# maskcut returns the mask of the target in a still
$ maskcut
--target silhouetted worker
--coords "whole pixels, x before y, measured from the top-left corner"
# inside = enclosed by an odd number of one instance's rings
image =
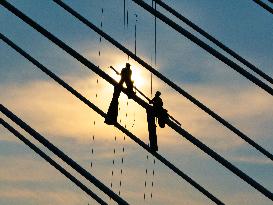
[[[166,123],[167,118],[168,120],[168,115],[167,110],[163,108],[163,102],[161,98],[160,99],[161,92],[157,91],[154,98],[150,101],[150,104],[153,104],[153,110],[155,117],[159,118],[158,119],[158,123],[161,128],[164,128]]]
[[[118,101],[121,91],[119,87],[115,86],[114,89],[113,97],[111,101],[110,105],[108,109],[107,115],[105,119],[105,123],[109,125],[112,125],[117,122],[118,112],[118,103],[119,105]]]
[[[119,82],[119,85],[122,86],[124,82],[125,82],[127,89],[129,92],[128,98],[130,98],[136,93],[133,90],[133,85],[134,81],[131,80],[132,72],[131,67],[130,69],[130,64],[128,63],[126,63],[126,67],[122,69],[121,74],[120,73],[121,77],[121,78]]]
[[[166,123],[167,118],[168,120],[168,115],[167,110],[163,108],[163,102],[161,98],[160,97],[161,93],[158,91],[157,91],[154,98],[148,103],[153,104],[153,106],[149,106],[146,110],[147,114],[147,118],[149,135],[150,147],[152,151],[158,151],[157,139],[156,128],[156,118],[158,118],[158,123],[161,128],[164,128]]]

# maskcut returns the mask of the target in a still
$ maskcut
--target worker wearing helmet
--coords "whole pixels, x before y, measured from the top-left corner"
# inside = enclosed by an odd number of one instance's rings
[[[167,110],[163,108],[163,102],[160,96],[161,96],[161,92],[157,91],[154,98],[150,101],[150,104],[153,104],[153,110],[155,117],[159,118],[158,119],[158,123],[161,128],[163,128],[165,127],[166,121],[168,117],[168,113],[167,113],[168,111]]]

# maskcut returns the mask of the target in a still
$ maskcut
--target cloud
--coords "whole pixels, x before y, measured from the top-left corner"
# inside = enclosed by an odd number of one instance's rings
[[[82,139],[90,137],[90,130],[96,129],[96,134],[102,137],[106,137],[104,133],[111,132],[114,128],[105,125],[102,118],[61,87],[50,81],[35,81],[19,87],[15,85],[10,85],[1,87],[1,102],[16,113],[20,114],[23,119],[32,123],[34,127],[43,133],[53,135],[72,137]],[[258,90],[252,90],[243,88],[239,89],[235,92],[224,87],[196,86],[189,85],[199,99],[222,116],[232,122],[242,121],[243,128],[255,120],[256,126],[252,127],[247,127],[248,130],[257,133],[265,132],[262,123],[272,121],[273,106],[271,100],[265,97],[263,93]],[[177,119],[182,123],[182,127],[194,135],[200,138],[214,140],[218,146],[227,149],[235,145],[239,146],[243,143],[241,140],[234,138],[233,142],[229,143],[228,137],[233,134],[223,127],[213,119],[184,98],[178,95],[169,89],[165,89],[164,85],[158,83],[157,87],[163,89],[162,95],[165,105],[171,115]],[[65,79],[92,102],[106,112],[112,96],[113,88],[99,78],[98,82],[96,77],[79,78],[70,76],[64,76]],[[128,101],[126,96],[122,94],[120,101],[120,107],[119,120],[138,136],[147,141],[147,126],[145,110],[131,100]],[[172,136],[176,134],[168,129],[158,129],[159,134],[165,136],[162,143],[172,144],[174,141]],[[262,118],[260,123],[255,119],[259,116]],[[217,141],[220,136],[221,142]],[[269,129],[268,134],[273,131]]]
[[[141,193],[135,194],[144,188],[140,185],[135,193],[134,188],[135,179],[144,180],[141,172],[144,168],[143,160],[145,156],[140,148],[130,140],[123,140],[124,135],[111,126],[105,126],[102,118],[69,93],[59,86],[52,82],[43,80],[30,82],[19,86],[13,85],[5,85],[0,88],[1,96],[1,102],[38,131],[47,137],[66,153],[85,167],[90,171],[90,160],[95,164],[92,173],[102,178],[105,183],[119,178],[111,179],[112,160],[114,157],[120,167],[120,158],[124,156],[124,169],[126,173],[126,196],[131,200],[140,200]],[[172,115],[180,121],[183,127],[199,139],[230,156],[234,150],[241,148],[244,143],[236,137],[229,139],[232,134],[227,131],[216,122],[183,98],[161,84],[157,84],[158,88],[163,91],[162,96],[166,107]],[[208,87],[188,85],[189,89],[195,89],[194,93],[207,104],[211,105],[214,109],[230,119],[237,119],[239,114],[245,124],[259,113],[264,113],[264,121],[271,121],[272,117],[271,113],[272,109],[270,99],[259,99],[264,96],[255,90],[239,89],[236,93],[223,87]],[[181,159],[190,160],[183,163],[188,167],[179,166],[182,170],[192,168],[200,161],[210,160],[203,155],[181,137],[168,128],[158,129],[160,152],[170,160],[175,159],[175,164],[181,165]],[[68,81],[89,99],[106,112],[112,96],[112,88],[102,81],[97,82],[95,76],[83,78],[63,76]],[[146,115],[144,110],[122,94],[120,101],[120,107],[119,120],[144,141],[148,143]],[[15,181],[25,183],[30,180],[50,182],[55,179],[51,174],[45,177],[36,173],[34,169],[25,175],[17,175],[13,180],[8,173],[12,173],[10,168],[1,169],[0,173],[11,185]],[[167,174],[159,174],[162,178],[158,180],[159,185],[155,192],[161,201],[167,198],[162,196],[168,189],[170,198],[175,195],[181,196],[184,188],[177,190],[171,185],[165,185]],[[20,163],[25,164],[28,170],[33,167],[32,156],[26,160],[9,156],[2,159],[8,166],[13,167],[8,162]],[[258,161],[254,158],[246,158],[247,153],[242,153],[237,158],[230,157],[239,162],[255,163],[263,166],[264,162]],[[197,196],[193,193],[194,197],[187,198],[183,195],[184,199],[193,203],[202,204],[198,199],[192,199]],[[256,126],[251,128],[257,132],[261,132],[259,124],[256,119]],[[58,202],[62,200],[58,196],[53,194],[51,199]],[[232,95],[236,103],[226,103]],[[47,163],[35,169],[46,170]],[[244,100],[249,100],[248,109],[244,107]],[[174,204],[180,202],[180,197],[173,199]],[[194,162],[190,162],[191,156],[197,154]],[[121,154],[122,147],[126,147],[126,154]],[[158,173],[164,173],[163,168],[157,168]],[[113,157],[113,148],[119,151]],[[205,92],[214,88],[215,92]],[[89,154],[94,147],[94,155]],[[94,134],[95,142],[91,141]],[[229,112],[225,106],[230,106]],[[112,140],[117,135],[117,141]],[[219,96],[215,101],[214,95]],[[270,138],[267,143],[272,143]],[[63,196],[61,190],[59,196]]]
[[[246,156],[239,156],[237,157],[233,157],[232,161],[233,159],[233,161],[245,163],[250,164],[261,164],[268,165],[272,164],[272,161],[269,159],[263,159],[256,157],[250,156],[252,157]]]

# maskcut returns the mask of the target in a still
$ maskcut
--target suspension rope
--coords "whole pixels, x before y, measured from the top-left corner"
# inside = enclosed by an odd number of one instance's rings
[[[255,142],[251,139],[245,134],[224,119],[201,102],[195,98],[176,84],[167,78],[150,65],[135,55],[129,50],[120,44],[111,37],[97,27],[85,18],[68,6],[61,1],[59,0],[53,0],[54,2],[60,6],[79,20],[91,29],[98,33],[115,46],[132,58],[145,68],[151,72],[160,79],[170,86],[175,90],[197,106],[212,117],[223,125],[242,139],[267,157],[273,161],[273,155]]]
[[[155,61],[155,67],[157,67],[157,20],[156,22],[157,18],[155,14],[154,16],[154,36],[155,34],[154,43],[154,47],[155,51],[154,49],[155,55],[154,59]],[[154,9],[156,12],[157,8],[156,7],[157,3],[155,0],[154,5]]]
[[[154,66],[156,69],[157,65],[157,18],[154,14]],[[152,73],[151,76],[151,96],[152,94],[152,84],[153,86],[152,79]],[[155,0],[154,3],[154,7],[155,11],[157,9],[156,6],[157,4]]]
[[[272,15],[273,13],[273,9],[265,3],[260,0],[253,0],[253,2],[254,2],[260,6],[264,9],[271,13]],[[271,1],[270,1],[271,3],[273,2]]]
[[[223,50],[242,63],[256,73],[272,84],[273,84],[273,79],[268,75],[262,71],[257,67],[245,59],[218,40],[214,37],[198,26],[192,22],[180,13],[175,10],[164,2],[160,0],[153,0],[155,1],[162,7],[169,12],[175,16],[189,26],[199,33],[212,42],[216,45]]]
[[[204,42],[194,35],[189,32],[164,15],[160,12],[155,10],[150,6],[148,4],[141,0],[131,0],[140,6],[153,15],[155,15],[161,20],[169,26],[196,44],[227,65],[231,68],[239,73],[262,89],[267,92],[271,95],[273,96],[273,89],[269,86],[253,75],[237,64]]]
[[[94,199],[100,204],[102,205],[106,205],[108,204],[104,201],[92,191],[87,187],[71,174],[55,161],[51,158],[35,145],[32,143],[16,130],[10,125],[1,118],[0,119],[0,124],[1,124],[8,130],[12,133],[20,140],[24,143],[31,149],[39,155],[51,165],[55,168],[80,188],[86,193]]]
[[[125,30],[125,20],[126,22],[125,18],[126,19],[125,15],[126,11],[125,7],[126,9],[126,0],[124,0],[123,5],[123,25]]]
[[[135,19],[134,34],[134,54],[137,55],[136,53],[137,45],[137,22],[138,20],[137,19],[138,15],[137,14],[133,14],[135,15]]]
[[[165,158],[161,155],[157,153],[152,151],[148,145],[147,145],[137,137],[118,123],[116,123],[113,125],[129,137],[135,142],[150,153],[169,168],[178,175],[189,183],[203,194],[213,201],[217,204],[225,204],[222,202],[214,196],[204,188],[193,180]],[[106,113],[105,113],[99,108],[66,83],[52,72],[20,48],[7,38],[0,33],[0,38],[19,53],[45,73],[63,87],[80,100],[85,104],[96,112],[100,115],[105,118],[106,117]],[[9,115],[10,119],[14,119],[16,120],[18,118],[14,118],[13,114],[8,111],[1,103],[0,105],[0,111],[7,115]],[[122,88],[123,93],[127,91]]]
[[[28,17],[20,11],[4,0],[0,3],[6,7],[13,13],[38,31],[76,59],[90,69],[99,75],[115,87],[119,84],[115,80],[81,55],[74,50],[52,34]],[[184,137],[203,151],[209,155],[217,161],[242,179],[253,187],[259,191],[268,198],[273,199],[273,194],[267,189],[247,175],[228,161],[208,147],[189,133],[185,130],[169,119],[165,123],[171,127],[171,128]],[[139,97],[135,95],[136,96],[132,96],[132,99],[144,108],[148,110],[151,106]],[[130,95],[128,90],[124,88],[120,88],[122,92],[128,95]]]

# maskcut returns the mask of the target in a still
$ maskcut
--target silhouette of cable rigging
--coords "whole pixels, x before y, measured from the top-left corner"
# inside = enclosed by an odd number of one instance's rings
[[[273,199],[272,193],[243,172],[222,157],[186,131],[170,120],[168,120],[167,123],[170,127],[202,150],[231,171],[242,179],[267,197]],[[58,45],[75,58],[98,74],[101,70],[89,61],[51,34],[47,37],[53,36],[55,39],[57,45]],[[117,82],[105,73],[103,72],[99,75],[113,85],[117,87]],[[133,99],[140,105],[146,109],[150,106],[137,96],[133,96]],[[129,136],[131,133],[126,129],[125,129],[117,123],[114,125]],[[92,108],[93,107],[99,112],[100,112],[103,117],[106,117],[105,113],[98,108],[92,104]],[[122,92],[128,95],[129,94],[126,89],[122,88]],[[161,157],[157,156],[157,153],[154,154],[159,160]],[[149,147],[148,149],[152,153],[154,152]],[[143,147],[140,143],[144,143],[142,141],[137,142]],[[4,41],[5,39],[2,34],[1,37]],[[6,41],[10,46],[11,42]],[[83,101],[83,96],[80,95],[80,96]],[[135,137],[133,134],[131,137]],[[145,147],[147,145],[144,142]],[[31,62],[33,62],[33,58],[32,60]],[[90,101],[87,102],[90,103]],[[71,91],[71,86],[70,89]]]
[[[189,26],[199,33],[212,42],[220,48],[229,54],[242,63],[256,73],[272,84],[273,84],[273,79],[268,75],[262,71],[254,65],[245,59],[218,40],[214,37],[198,26],[192,22],[180,13],[175,10],[171,7],[161,0],[153,0],[159,5],[172,14]]]
[[[0,124],[1,124],[8,130],[24,143],[31,149],[39,155],[50,164],[75,184],[100,204],[102,205],[106,205],[108,204],[104,201],[86,186],[82,183],[80,181],[67,171],[60,165],[46,154],[36,146],[27,139],[10,125],[5,121],[1,118],[0,119]]]
[[[9,110],[1,104],[0,105],[0,111],[19,126],[23,129],[38,141],[51,151],[75,170],[89,181],[106,194],[114,199],[118,204],[127,205],[129,204],[125,201],[106,186],[92,175],[83,168],[72,159],[69,157],[58,148],[45,138],[33,129]]]
[[[192,96],[180,87],[170,80],[163,75],[150,65],[134,54],[111,37],[97,27],[85,18],[71,8],[61,1],[59,0],[53,0],[53,1],[75,17],[91,29],[96,32],[102,36],[108,41],[122,51],[132,58],[145,68],[151,72],[160,79],[170,86],[179,93],[185,97],[201,109],[219,122],[246,142],[252,146],[267,157],[273,161],[273,155],[266,150],[251,139],[245,134],[228,122],[209,108],[198,100]]]
[[[154,66],[157,67],[157,19],[155,15],[154,18]],[[151,89],[150,92],[152,98],[153,95],[153,76],[151,71],[150,82]],[[153,0],[152,1],[152,7],[154,6],[155,11],[156,9],[156,5],[157,5],[155,1]],[[152,59],[151,60],[152,62]]]
[[[169,26],[196,44],[227,65],[231,68],[233,69],[258,86],[268,93],[273,96],[273,88],[272,88],[253,75],[237,64],[204,42],[197,37],[192,34],[188,31],[183,28],[157,10],[155,10],[149,5],[143,1],[141,0],[131,0],[134,2],[153,15],[154,15]]]
[[[273,13],[273,8],[272,8],[265,3],[260,0],[253,0],[253,2],[254,2],[260,6],[264,9],[271,13],[272,15]],[[271,3],[273,2],[271,1],[270,1]]]
[[[267,189],[236,167],[228,161],[208,147],[185,130],[180,127],[175,123],[169,119],[165,122],[174,130],[182,136],[188,140],[217,161],[246,182],[254,188],[259,191],[265,196],[272,200],[273,200],[273,194]],[[4,0],[0,3],[3,5],[9,10],[24,21],[57,45],[91,70],[107,81],[114,86],[114,87],[118,85],[116,81],[107,74],[101,70],[96,66],[78,53],[59,39],[28,17],[20,11]],[[139,96],[133,95],[132,99],[144,108],[149,110],[149,105],[145,101],[138,97]],[[130,93],[129,91],[121,87],[123,93],[127,94],[129,97]],[[106,117],[102,110],[102,116]],[[114,124],[118,128],[119,124]],[[122,125],[120,129],[123,129]],[[149,149],[152,153],[153,151]],[[127,129],[124,130],[128,131]],[[130,132],[127,133],[130,134]]]
[[[122,126],[118,123],[117,123],[113,125],[129,137],[135,142],[150,153],[169,168],[178,175],[189,183],[203,194],[213,201],[217,204],[225,204],[222,202],[197,183],[174,165],[162,156],[159,154],[152,151],[148,145],[147,145],[142,141]],[[105,118],[106,117],[106,113],[105,113],[95,105],[92,103],[66,83],[53,73],[40,63],[20,48],[7,38],[3,35],[0,32],[0,38],[19,53],[45,73],[63,87],[80,100],[85,104],[96,112],[100,115]],[[1,104],[0,107],[0,111],[2,111],[2,113],[4,108]]]

